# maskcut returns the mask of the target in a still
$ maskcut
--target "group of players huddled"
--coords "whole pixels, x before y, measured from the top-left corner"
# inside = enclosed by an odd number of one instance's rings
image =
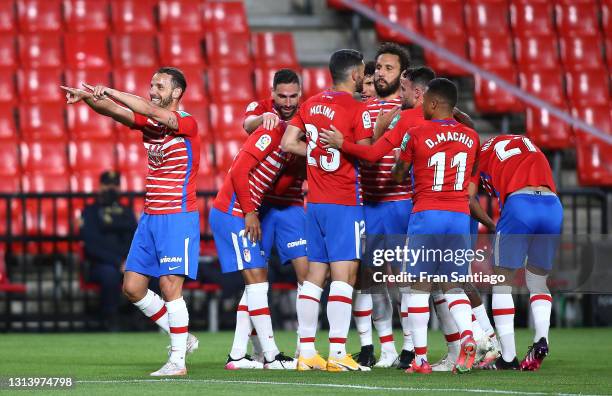
[[[552,299],[546,283],[556,249],[555,242],[535,243],[529,236],[560,234],[563,213],[546,156],[527,138],[520,135],[498,135],[482,144],[469,116],[456,108],[458,93],[456,85],[426,67],[411,67],[409,53],[396,43],[382,43],[373,62],[365,64],[362,53],[348,49],[335,51],[328,62],[333,86],[303,101],[298,73],[287,68],[276,71],[270,99],[249,103],[244,118],[246,141],[236,156],[210,211],[209,220],[223,273],[240,271],[246,285],[237,309],[235,336],[225,367],[229,369],[286,369],[340,371],[369,371],[371,367],[397,367],[411,374],[438,371],[467,372],[473,368],[538,370],[547,352]],[[153,77],[149,101],[107,87],[84,85],[85,89],[64,87],[69,104],[82,100],[95,110],[141,132],[148,152],[149,170],[145,208],[127,260],[124,290],[129,299],[171,336],[170,360],[152,376],[186,375],[185,354],[197,349],[199,340],[188,332],[188,314],[181,292],[184,277],[196,278],[199,231],[195,201],[195,180],[199,159],[197,126],[192,116],[177,109],[187,85],[179,69],[161,68]],[[403,344],[400,354],[395,347],[392,325],[393,307],[389,292],[374,292],[363,282],[373,265],[362,259],[362,251],[388,247],[388,237],[403,235],[409,249],[470,249],[478,221],[495,234],[494,272],[504,281],[492,287],[493,328],[476,288],[466,283],[416,281],[399,285]],[[274,247],[283,265],[291,263],[296,271],[298,335],[295,358],[280,352],[275,342],[268,302],[267,262]],[[516,358],[512,282],[516,271],[524,267],[535,329],[534,342],[521,362]],[[437,275],[468,274],[470,266],[440,259],[399,265],[391,262],[384,267],[387,272]],[[438,363],[429,365],[426,347],[431,295],[449,351]],[[315,349],[321,296],[328,282],[327,317],[329,324],[329,353],[326,360]],[[499,199],[502,210],[497,225],[480,206],[476,195],[481,181]],[[352,317],[355,321],[362,347],[358,354],[347,354],[346,343]],[[159,277],[163,298],[148,289],[148,278]],[[381,346],[380,359],[374,357],[372,327],[376,328]],[[246,354],[251,340],[254,355]],[[308,189],[305,206],[304,181]]]

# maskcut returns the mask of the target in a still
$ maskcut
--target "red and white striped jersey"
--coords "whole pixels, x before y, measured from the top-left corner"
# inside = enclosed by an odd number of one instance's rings
[[[213,204],[216,209],[234,216],[244,217],[243,208],[247,203],[240,201],[234,185],[240,175],[248,171],[248,179],[249,197],[249,202],[245,212],[259,208],[266,193],[270,191],[282,170],[288,161],[289,155],[281,150],[280,144],[286,125],[282,123],[270,132],[261,127],[251,134],[236,157]],[[248,170],[236,165],[244,154],[252,156],[254,166]]]
[[[197,211],[196,192],[196,178],[199,167],[200,145],[197,129],[197,123],[191,115],[183,111],[174,111],[178,121],[178,130],[174,131],[164,125],[142,115],[134,113],[135,120],[132,128],[143,132],[143,143],[148,154],[148,171],[145,188],[146,192],[144,212],[148,214],[166,214]]]
[[[303,175],[303,170],[300,170],[300,166],[305,169],[306,165],[302,157],[291,155],[282,176],[290,178],[291,181],[288,187],[281,193],[276,193],[276,187],[266,194],[264,198],[264,202],[270,204],[280,206],[304,206],[304,199],[303,186],[305,178]],[[278,182],[282,181],[280,178]]]
[[[391,175],[391,171],[396,159],[396,149],[391,151],[375,164],[364,162],[362,165],[362,170],[361,179],[364,202],[383,202],[404,200],[412,197],[411,182],[407,181],[399,184],[394,181]],[[375,123],[379,113],[382,111],[389,111],[396,107],[401,106],[401,99],[397,98],[386,101],[376,98],[372,98],[365,103],[373,123]]]

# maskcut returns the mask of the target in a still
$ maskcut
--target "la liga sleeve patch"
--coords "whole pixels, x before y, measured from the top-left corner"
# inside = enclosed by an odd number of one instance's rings
[[[371,118],[369,113],[368,111],[364,111],[362,114],[363,127],[366,129],[370,129],[372,126]]]
[[[250,112],[255,110],[257,108],[258,104],[258,102],[254,101],[249,104],[246,109],[246,112]]]
[[[271,135],[263,134],[254,145],[261,151],[265,151],[267,147],[271,144],[272,140],[273,139],[269,136]]]

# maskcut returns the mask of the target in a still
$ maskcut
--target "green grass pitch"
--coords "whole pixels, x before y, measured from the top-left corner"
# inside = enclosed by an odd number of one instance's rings
[[[558,394],[612,394],[612,331],[608,329],[564,329],[551,331],[551,353],[539,372],[492,372],[476,371],[463,375],[436,373],[428,376],[408,375],[397,369],[376,369],[368,373],[335,373],[255,370],[227,371],[223,368],[232,340],[233,333],[195,333],[200,339],[200,349],[188,358],[189,375],[186,379],[160,380],[153,379],[147,374],[159,368],[166,360],[167,337],[158,333],[76,334],[0,334],[0,377],[55,376],[70,376],[77,380],[75,387],[64,391],[54,390],[52,394],[113,394],[119,396],[130,394],[155,394],[242,395],[247,396],[265,394],[305,395],[320,394],[402,394],[411,393],[431,395],[488,394],[531,395]],[[443,354],[444,345],[440,332],[430,332],[430,360],[435,361]],[[290,332],[277,332],[277,341],[282,350],[292,355],[295,347],[295,334]],[[531,341],[529,331],[520,330],[517,335],[517,348],[521,359]],[[358,351],[357,334],[351,333],[349,351]],[[326,354],[327,346],[320,341],[319,350]],[[319,339],[324,340],[326,334],[320,331]],[[51,391],[32,391],[37,394]]]

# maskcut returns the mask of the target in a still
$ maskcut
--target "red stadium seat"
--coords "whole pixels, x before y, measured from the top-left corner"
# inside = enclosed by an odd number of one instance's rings
[[[45,68],[43,69],[23,69],[18,71],[18,89],[20,98],[22,103],[59,103],[65,100],[64,92],[59,87],[62,82],[62,70],[54,68]]]
[[[256,69],[254,75],[255,73],[255,88],[258,100],[266,99],[270,97],[273,84],[274,75],[276,71],[275,69]]]
[[[253,54],[257,67],[264,68],[290,68],[297,69],[299,64],[297,60],[293,37],[292,33],[270,32],[252,33],[252,48]]]
[[[526,112],[526,132],[530,139],[539,147],[543,149],[551,149],[555,150],[567,148],[572,145],[572,132],[570,126],[566,123],[555,117],[546,110],[536,107],[528,106]],[[569,111],[564,104],[560,108],[565,111]]]
[[[17,140],[12,139],[10,140],[4,140],[0,146],[0,156],[3,160],[3,165],[0,169],[0,177],[2,178],[2,182],[0,185],[4,184],[6,176],[16,176],[20,174],[20,166],[18,152],[18,145]],[[2,220],[0,218],[0,223]]]
[[[28,173],[38,173],[54,175],[66,175],[68,167],[66,144],[64,141],[25,140],[20,143],[21,164],[24,171]]]
[[[66,192],[70,190],[70,186],[68,174],[48,174],[40,172],[23,173],[22,180],[22,189],[24,193],[34,193],[57,192]]]
[[[584,186],[603,186],[608,187],[612,186],[612,145],[599,139],[594,140],[583,140],[582,135],[578,135],[577,144],[577,170],[579,183]]]
[[[574,70],[595,69],[606,68],[602,54],[603,43],[599,36],[596,36],[583,36],[561,37],[559,41],[560,43],[560,50],[561,60],[567,70]]]
[[[65,71],[66,85],[72,87],[83,88],[82,83],[87,83],[93,85],[101,85],[110,86],[110,74],[107,70],[91,69],[69,69]]]
[[[7,68],[17,68],[19,62],[17,56],[15,37],[14,33],[0,33],[0,67]]]
[[[184,66],[194,66],[203,67],[205,63],[203,47],[203,41],[200,34],[175,32],[167,32],[159,35],[159,43],[161,64],[172,65],[179,67]]]
[[[554,104],[561,104],[565,103],[565,95],[563,87],[562,77],[557,70],[551,71],[540,71],[520,72],[520,78],[521,88],[529,93]]]
[[[182,109],[193,116],[196,120],[198,128],[198,134],[201,140],[209,142],[212,141],[212,137],[210,128],[209,115],[209,104],[205,101],[199,102],[181,101]]]
[[[375,9],[390,20],[390,21],[400,25],[405,28],[417,32],[419,31],[418,20],[418,2],[415,0],[380,0],[375,3]],[[375,23],[375,27],[379,41],[391,41],[403,44],[407,44],[411,41],[401,35],[396,31],[382,24]]]
[[[327,3],[328,7],[334,8],[341,11],[350,10],[350,8],[346,7],[341,1],[337,0],[327,0]],[[376,2],[372,0],[358,0],[358,2],[371,7],[373,2]]]
[[[566,86],[568,98],[574,107],[579,107],[593,105],[605,105],[610,103],[609,80],[609,76],[608,72],[605,68],[570,72],[566,73]]]
[[[220,103],[229,102],[245,102],[253,99],[255,95],[253,91],[253,79],[251,73],[251,69],[247,68],[227,67],[216,67],[208,70],[208,87],[211,98]]]
[[[559,58],[557,48],[557,37],[552,34],[548,35],[518,36],[514,39],[515,54],[518,67],[523,71],[549,69],[559,69]]]
[[[117,148],[117,156],[118,170],[123,173],[135,172],[140,173],[146,173],[148,169],[147,162],[147,152],[142,142],[143,141],[119,141],[116,146]]]
[[[518,36],[529,37],[536,35],[550,35],[555,34],[553,22],[553,2],[548,0],[512,0],[510,7],[510,16],[511,26],[514,34]]]
[[[115,0],[111,2],[111,17],[114,30],[117,33],[153,33],[157,31],[154,10],[155,12],[156,0]]]
[[[604,33],[604,35],[608,37],[612,37],[612,2],[608,1],[602,1],[601,4],[602,21],[602,25]]]
[[[62,29],[61,0],[17,0],[17,6],[20,32],[60,32]]]
[[[111,42],[113,62],[116,67],[128,68],[131,67],[154,67],[159,65],[157,54],[155,35],[143,33],[123,34],[113,36]]]
[[[17,193],[21,192],[21,174],[15,174],[13,175],[1,175],[3,181],[0,185],[0,193]],[[3,234],[6,229],[6,218],[4,213],[5,207],[0,210],[0,234]]]
[[[176,31],[196,33],[200,33],[204,30],[202,20],[203,12],[200,0],[160,0],[159,7],[159,18],[160,26],[163,31]]]
[[[21,134],[24,139],[31,140],[37,140],[41,139],[48,140],[67,140],[67,134],[64,121],[64,105],[60,103],[46,103],[42,104],[31,104],[19,106],[19,115]]]
[[[73,192],[80,192],[87,193],[98,192],[100,184],[99,180],[101,172],[103,171],[95,170],[93,171],[76,171],[72,172],[70,179],[70,187]]]
[[[147,172],[129,171],[122,174],[121,183],[121,188],[126,191],[141,192],[145,191]],[[144,201],[142,199],[136,198],[134,202],[135,209],[135,213],[140,213],[144,205]]]
[[[307,99],[311,96],[331,87],[333,82],[332,83],[331,75],[327,67],[313,67],[302,69],[302,90],[303,98]]]
[[[237,137],[225,139],[217,139],[215,142],[215,161],[217,170],[220,175],[226,175],[232,164],[234,158],[239,152],[247,137],[245,132],[242,137]]]
[[[249,27],[243,2],[241,1],[206,1],[204,4],[204,20],[207,31],[227,31],[248,33]]]
[[[77,140],[69,142],[69,153],[70,165],[74,173],[92,173],[98,176],[104,171],[109,170],[116,169],[115,142],[111,141]]]
[[[203,103],[207,101],[207,97],[204,82],[204,77],[202,69],[198,67],[190,66],[191,67],[185,66],[181,68],[187,82],[187,88],[182,100],[186,102],[201,102]]]
[[[221,65],[230,66],[251,66],[251,60],[249,42],[249,33],[240,33],[217,31],[206,34],[206,50],[207,60],[210,65],[217,66]]]
[[[475,104],[478,111],[485,113],[496,113],[519,112],[524,110],[524,106],[521,101],[508,92],[500,88],[495,82],[485,80],[477,75],[475,78]],[[490,70],[490,71],[513,85],[517,84],[517,75],[515,71],[511,69]]]
[[[113,142],[115,138],[113,126],[113,120],[109,117],[103,116],[96,113],[84,103],[80,103],[67,106],[67,128],[73,139],[105,139]]]
[[[151,79],[155,70],[154,68],[131,68],[123,69],[115,68],[112,73],[114,84],[118,90],[131,93],[149,99],[149,92],[151,84]]]
[[[61,38],[60,34],[47,33],[42,34],[27,34],[19,36],[19,48],[21,67],[31,68],[46,67],[58,67],[63,66],[64,62],[63,57]]]
[[[8,106],[0,106],[0,140],[10,139],[11,140],[17,138],[17,132],[15,115],[13,107]]]
[[[248,103],[214,103],[209,106],[211,122],[211,127],[215,137],[215,141],[240,138],[244,136],[246,138],[246,133],[243,128],[244,113]]]
[[[67,65],[72,68],[89,68],[110,69],[110,64],[107,39],[106,34],[96,33],[67,33],[64,38],[64,43],[65,57]]]
[[[204,142],[200,146],[200,160],[197,178],[197,186],[198,190],[215,190],[219,188],[222,182],[214,165],[213,146]]]
[[[17,92],[15,88],[15,75],[13,69],[9,68],[7,69],[0,69],[0,92],[2,92],[2,95],[0,95],[0,104],[5,105],[9,105],[13,104],[17,102]]]
[[[64,9],[64,20],[67,31],[74,32],[110,32],[109,5],[109,0],[64,0],[63,11]]]
[[[606,59],[609,71],[610,70],[612,70],[612,34],[609,34],[605,39],[605,43]]]
[[[508,16],[509,16],[508,4],[506,0],[467,0],[466,5],[466,24],[468,31],[472,34],[480,34],[484,32],[493,33],[501,35],[505,35],[509,34]]]
[[[598,5],[596,1],[586,0],[571,0],[567,1],[559,0],[555,6],[556,24],[558,32],[561,36],[584,35],[595,35],[599,33]]]
[[[463,2],[459,0],[424,0],[420,3],[421,21],[422,30],[431,37],[436,33],[447,35],[465,35],[465,28],[463,20],[463,15],[464,11]]]
[[[593,126],[602,131],[606,132],[610,135],[612,135],[612,109],[607,105],[601,105],[599,106],[590,106],[578,108],[573,108],[572,111],[573,116],[580,119],[588,124]],[[583,141],[596,140],[596,138],[589,134],[581,132],[581,129],[574,128],[577,135],[582,133],[585,135],[581,138]]]
[[[434,33],[429,38],[434,40],[439,45],[459,56],[466,58],[468,58],[466,36],[463,34],[456,34],[448,35],[441,33]],[[468,73],[452,63],[447,59],[425,49],[425,59],[427,64],[436,71],[437,74],[441,75],[464,76],[468,74]]]
[[[17,19],[15,15],[14,8],[14,0],[0,0],[0,32],[17,32]]]
[[[510,36],[506,34],[488,33],[483,32],[469,37],[469,49],[471,61],[485,69],[514,69],[512,44]]]

